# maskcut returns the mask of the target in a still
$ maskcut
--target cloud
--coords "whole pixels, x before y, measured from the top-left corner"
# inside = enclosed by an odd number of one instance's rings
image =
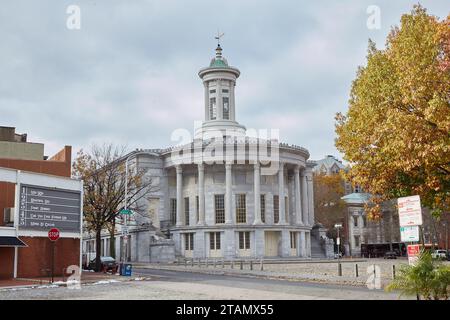
[[[206,1],[107,1],[81,0],[77,2],[81,9],[81,30],[71,31],[66,28],[66,9],[73,1],[46,1],[32,2],[20,1],[3,2],[0,17],[0,125],[15,126],[18,132],[28,132],[30,141],[46,143],[46,153],[50,155],[66,144],[74,146],[74,150],[104,141],[126,144],[131,148],[165,147],[171,145],[170,136],[173,130],[179,128],[193,129],[193,122],[203,118],[203,86],[197,74],[198,70],[207,65],[214,54],[215,42],[213,37],[218,28],[225,33],[222,43],[227,60],[242,71],[236,89],[237,120],[249,128],[279,128],[282,140],[309,148],[312,158],[338,153],[334,147],[334,113],[345,111],[351,82],[358,66],[364,63],[368,37],[373,38],[381,47],[391,25],[398,24],[401,14],[410,11],[415,1],[392,2],[378,1],[382,16],[382,30],[366,29],[366,9],[373,1],[326,1],[318,3],[310,1],[242,1],[232,0],[222,3]],[[421,1],[432,13],[444,18],[449,13],[446,1]]]

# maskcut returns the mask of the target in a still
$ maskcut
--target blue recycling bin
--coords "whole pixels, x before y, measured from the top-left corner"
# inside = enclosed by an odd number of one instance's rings
[[[126,263],[122,263],[120,267],[120,275],[125,276],[131,276],[132,274],[132,264]]]

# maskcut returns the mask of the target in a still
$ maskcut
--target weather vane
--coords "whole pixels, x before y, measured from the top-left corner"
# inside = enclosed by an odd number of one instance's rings
[[[215,36],[215,38],[218,42],[218,46],[220,46],[220,40],[223,35],[224,37],[224,33],[220,33],[218,29],[217,36]]]

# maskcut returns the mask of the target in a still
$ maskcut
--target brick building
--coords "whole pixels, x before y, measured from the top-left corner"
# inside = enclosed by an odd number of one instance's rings
[[[46,276],[50,268],[51,254],[51,244],[43,231],[20,231],[17,227],[18,213],[15,209],[18,197],[16,193],[19,176],[25,176],[48,185],[53,188],[58,186],[71,188],[82,182],[71,180],[71,146],[66,146],[59,152],[50,158],[44,157],[44,144],[27,142],[27,134],[15,134],[15,128],[7,127],[0,127],[0,170],[4,173],[0,175],[0,279],[15,277],[24,278]],[[79,265],[80,257],[80,237],[74,233],[68,237],[63,237],[56,242],[55,252],[55,273],[60,274],[64,268],[70,265]]]

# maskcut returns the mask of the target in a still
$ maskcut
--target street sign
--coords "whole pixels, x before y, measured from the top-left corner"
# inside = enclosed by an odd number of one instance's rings
[[[416,244],[412,245],[408,245],[407,250],[408,255],[408,259],[409,265],[415,265],[417,262],[419,257],[420,251],[420,245]]]
[[[55,228],[53,228],[48,231],[48,238],[52,241],[57,241],[60,237],[60,233],[59,229]]]
[[[401,241],[404,242],[418,242],[419,240],[419,226],[406,226],[404,227],[400,227]]]
[[[398,198],[398,202],[399,220],[401,227],[406,226],[415,226],[422,225],[422,216],[420,198],[418,195],[414,196]]]
[[[62,232],[80,232],[81,206],[81,193],[77,191],[22,184],[20,186],[19,217],[18,225],[20,230],[29,230],[46,231],[52,228],[57,228]]]
[[[132,211],[128,209],[122,209],[120,212],[120,214],[125,215],[131,215],[132,213]]]

